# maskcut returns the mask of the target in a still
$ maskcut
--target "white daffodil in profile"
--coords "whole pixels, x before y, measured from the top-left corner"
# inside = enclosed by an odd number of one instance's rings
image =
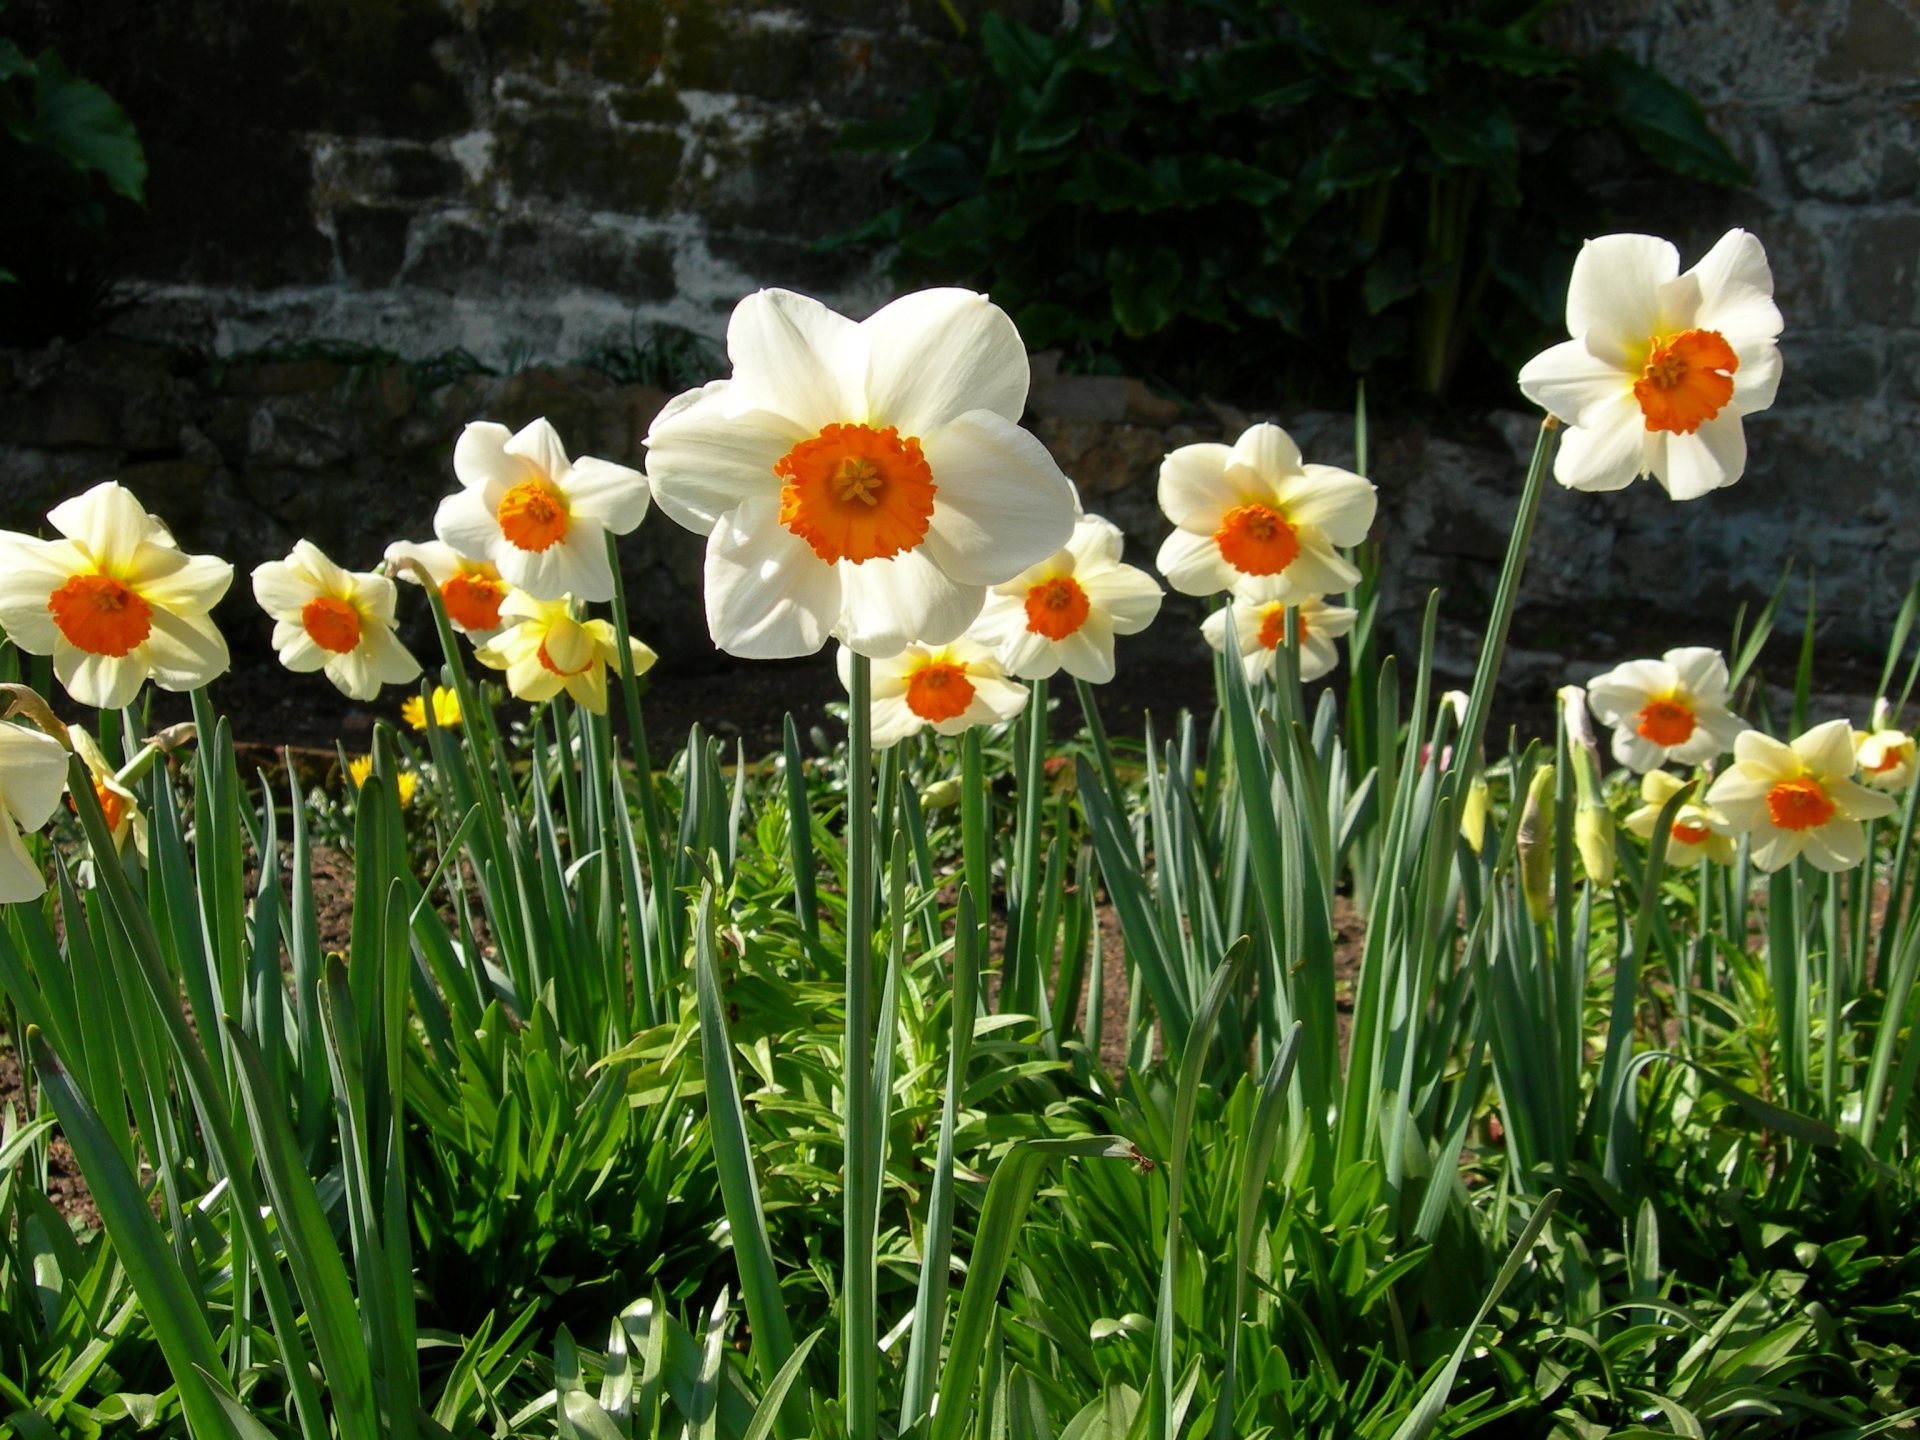
[[[1614,729],[1611,751],[1618,762],[1637,773],[1646,773],[1667,763],[1702,764],[1726,752],[1747,726],[1729,711],[1729,673],[1722,655],[1708,647],[1683,647],[1667,651],[1659,660],[1634,660],[1594,678],[1587,686],[1589,704],[1597,718]]]
[[[939,646],[910,644],[896,654],[873,663],[871,678],[871,742],[876,749],[885,749],[929,726],[942,735],[957,735],[971,726],[1004,723],[1017,717],[1028,701],[1030,690],[1012,680],[991,650],[966,636]],[[853,652],[843,645],[836,660],[841,683],[851,694]]]
[[[1295,601],[1353,588],[1360,575],[1335,549],[1364,541],[1378,507],[1375,486],[1360,476],[1330,466],[1305,464],[1292,438],[1278,426],[1262,422],[1247,430],[1232,447],[1214,442],[1184,446],[1165,456],[1158,479],[1158,503],[1176,530],[1161,546],[1156,564],[1176,590],[1192,595],[1211,595],[1230,588],[1247,601]]]
[[[395,636],[396,586],[384,575],[343,570],[312,543],[302,539],[285,560],[264,563],[251,572],[256,601],[276,623],[272,639],[282,664],[297,674],[319,670],[350,699],[373,700],[384,685],[409,683],[418,677],[421,667]]]
[[[727,340],[733,376],[679,396],[657,418],[648,437],[648,473],[660,507],[680,525],[706,536],[705,586],[710,633],[721,650],[750,659],[814,654],[831,635],[869,658],[896,655],[911,642],[940,645],[960,635],[980,612],[985,590],[1048,558],[1070,540],[1076,506],[1074,489],[1038,441],[1017,426],[1030,384],[1027,354],[1012,321],[981,294],[944,288],[909,294],[856,324],[806,296],[768,289],[742,299],[731,317]]]
[[[1339,662],[1334,640],[1348,633],[1357,619],[1357,610],[1328,604],[1316,597],[1307,598],[1290,607],[1285,601],[1249,601],[1236,596],[1228,607],[1211,612],[1202,623],[1202,633],[1215,651],[1225,652],[1229,616],[1236,645],[1249,685],[1273,678],[1286,631],[1286,614],[1291,607],[1294,618],[1301,680],[1312,681],[1329,673]]]
[[[1668,867],[1686,867],[1705,859],[1724,865],[1732,865],[1735,855],[1734,827],[1725,815],[1695,798],[1682,803],[1671,821],[1665,857]],[[1646,841],[1653,835],[1663,807],[1682,787],[1683,781],[1667,770],[1652,770],[1644,775],[1639,792],[1644,803],[1625,818],[1624,825],[1630,832]]]
[[[233,567],[221,559],[183,554],[164,525],[125,488],[109,480],[53,508],[47,519],[64,539],[42,540],[14,532],[0,532],[0,626],[23,652],[51,656],[55,673],[74,701],[110,710],[130,705],[148,678],[168,690],[189,690],[205,685],[229,668],[229,649],[208,615],[230,585]]]
[[[542,417],[515,433],[492,421],[467,424],[454,448],[454,470],[464,489],[442,501],[434,520],[438,538],[463,557],[491,562],[501,579],[541,599],[553,600],[569,594],[590,601],[610,601],[616,592],[604,536],[631,532],[645,516],[650,498],[645,477],[635,470],[591,457],[570,460],[555,429]]]
[[[515,697],[534,702],[547,701],[565,690],[579,705],[597,715],[607,712],[609,667],[618,673],[619,655],[615,626],[603,619],[578,620],[570,596],[546,602],[516,589],[501,606],[507,628],[476,652],[475,658],[488,667],[505,671],[508,688]],[[649,670],[658,658],[650,648],[629,636],[633,672],[638,675]]]
[[[49,735],[0,721],[0,902],[31,901],[46,891],[44,875],[25,847],[21,831],[36,831],[49,821],[65,788],[68,775],[68,751]]]
[[[410,583],[423,584],[421,570],[438,591],[450,624],[478,644],[492,638],[501,628],[500,608],[509,588],[492,561],[469,559],[441,541],[420,542],[392,542],[384,553],[391,574]],[[421,569],[397,562],[412,561]]]
[[[1782,328],[1765,251],[1753,234],[1729,230],[1699,263],[1682,275],[1675,246],[1655,237],[1625,233],[1588,241],[1575,261],[1568,297],[1567,326],[1572,338],[1536,356],[1519,373],[1521,391],[1568,426],[1555,457],[1555,476],[1564,487],[1610,492],[1650,473],[1676,501],[1695,498],[1740,479],[1747,458],[1742,418],[1772,405],[1782,370],[1776,339]]]
[[[1009,674],[1026,679],[1045,679],[1063,669],[1076,678],[1103,685],[1115,675],[1115,635],[1142,632],[1157,615],[1164,596],[1160,584],[1142,569],[1121,563],[1123,536],[1119,528],[1101,517],[1081,515],[1066,545],[1044,560],[989,590],[981,613],[967,634],[994,651]]]
[[[1875,789],[1890,792],[1904,791],[1913,781],[1916,771],[1916,742],[1914,737],[1898,729],[1883,728],[1873,731],[1854,731],[1853,738],[1862,782]]]
[[[1892,813],[1895,803],[1890,795],[1870,790],[1854,781],[1856,762],[1851,726],[1843,719],[1818,725],[1787,745],[1754,730],[1743,732],[1734,743],[1734,765],[1716,779],[1705,800],[1725,815],[1737,831],[1751,835],[1752,862],[1763,871],[1775,871],[1802,853],[1818,869],[1831,872],[1850,868],[1866,857],[1864,822]]]
[[[92,778],[93,789],[116,848],[123,851],[131,843],[137,855],[144,861],[147,854],[147,819],[131,789],[121,781],[96,740],[85,728],[77,725],[68,728],[76,754],[81,758]]]

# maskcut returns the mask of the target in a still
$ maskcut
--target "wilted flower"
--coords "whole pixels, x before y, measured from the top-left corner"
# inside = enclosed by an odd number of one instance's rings
[[[1236,597],[1227,608],[1213,611],[1202,621],[1202,633],[1214,650],[1224,652],[1229,614],[1232,622],[1234,639],[1248,682],[1253,685],[1274,676],[1278,652],[1285,638],[1286,614],[1292,609],[1301,680],[1312,681],[1332,671],[1338,660],[1334,639],[1349,633],[1358,615],[1354,609],[1326,604],[1315,596],[1292,603],[1276,600],[1253,602]]]
[[[607,709],[609,667],[619,670],[619,653],[614,625],[604,619],[577,620],[571,599],[544,601],[517,590],[503,603],[502,614],[510,626],[476,652],[476,659],[488,667],[505,671],[509,692],[521,699],[538,702],[553,698],[563,690],[590,712],[603,715]],[[650,648],[629,636],[632,670],[637,676],[649,670],[658,658]]]
[[[76,752],[92,776],[94,792],[116,848],[123,850],[130,841],[142,861],[147,853],[147,819],[131,789],[123,783],[92,735],[81,726],[75,725],[68,730]]]
[[[1216,443],[1185,445],[1166,456],[1159,473],[1159,506],[1177,528],[1161,546],[1156,564],[1177,591],[1208,596],[1230,588],[1247,601],[1293,601],[1348,590],[1358,583],[1359,574],[1334,548],[1360,544],[1372,524],[1378,505],[1374,486],[1360,476],[1328,466],[1304,464],[1294,440],[1278,426],[1262,423],[1247,430],[1232,447]]]
[[[272,640],[282,664],[298,674],[319,670],[350,699],[373,700],[384,685],[407,683],[419,677],[421,666],[395,636],[395,584],[382,574],[344,571],[308,540],[300,540],[285,561],[263,563],[252,572],[256,601],[276,622]]]
[[[42,540],[14,532],[0,532],[0,626],[23,652],[52,656],[54,672],[76,702],[110,710],[130,705],[149,676],[165,690],[189,690],[206,684],[229,668],[228,647],[208,615],[231,583],[232,567],[221,559],[183,554],[167,529],[118,483],[104,482],[50,510],[48,520],[64,539]]]
[[[938,647],[912,643],[899,653],[875,662],[871,674],[871,744],[882,750],[928,726],[943,735],[955,735],[972,726],[1008,722],[1019,714],[1029,699],[1028,688],[1012,681],[990,650],[969,638],[961,637]],[[842,645],[837,661],[841,682],[851,693],[853,651]]]
[[[397,561],[412,561],[425,572],[439,593],[450,624],[479,644],[491,638],[501,629],[500,608],[509,588],[492,561],[464,557],[442,541],[392,542],[384,553],[394,575],[415,585],[422,583],[420,572]]]
[[[1723,865],[1732,865],[1735,853],[1732,824],[1723,813],[1696,800],[1684,801],[1670,822],[1666,856],[1667,865],[1677,867],[1690,866],[1704,858]],[[1644,775],[1640,789],[1643,805],[1629,814],[1623,822],[1628,831],[1644,840],[1651,838],[1663,807],[1684,784],[1668,770],[1653,770]]]
[[[1903,791],[1912,782],[1916,771],[1916,740],[1910,735],[1898,729],[1883,728],[1869,732],[1855,731],[1853,737],[1861,778],[1866,785],[1887,792]]]
[[[457,728],[463,720],[457,689],[435,685],[431,693],[431,713],[434,725],[442,729]],[[425,731],[428,727],[428,711],[426,702],[418,694],[407,697],[401,704],[400,713],[404,722],[415,731]]]
[[[26,849],[20,832],[37,830],[50,819],[64,790],[68,774],[68,751],[51,736],[16,725],[0,722],[0,902],[30,901],[45,891],[45,877]]]
[[[1652,474],[1674,499],[1692,499],[1739,479],[1747,456],[1741,416],[1765,410],[1773,401],[1782,369],[1776,339],[1782,327],[1766,255],[1756,237],[1733,229],[1692,269],[1680,275],[1677,250],[1665,240],[1643,235],[1612,235],[1587,242],[1576,260],[1568,296],[1567,325],[1572,338],[1536,356],[1519,374],[1522,392],[1569,426],[1559,445],[1554,475],[1566,487],[1594,491],[1619,490],[1641,475]]]
[[[662,410],[647,439],[649,476],[660,505],[677,523],[708,537],[705,570],[709,628],[719,648],[750,659],[813,654],[831,636],[874,659],[896,654],[911,642],[942,644],[961,634],[978,614],[986,591],[1055,553],[1072,534],[1075,492],[1043,447],[1018,426],[1030,381],[1026,351],[1011,320],[981,294],[945,288],[907,295],[857,324],[809,298],[783,290],[763,290],[740,301],[728,326],[732,377],[683,394]]]
[[[1094,683],[1110,682],[1115,672],[1114,636],[1143,631],[1159,611],[1163,596],[1160,584],[1144,571],[1120,562],[1124,537],[1118,527],[1098,516],[1082,515],[1076,519],[1072,535],[1064,548],[989,591],[980,616],[967,633],[994,651],[1010,674],[1027,679],[1047,678],[1063,668],[1072,676]]]
[[[1704,763],[1726,752],[1747,726],[1728,709],[1729,671],[1720,653],[1708,647],[1685,647],[1667,651],[1660,659],[1630,661],[1589,681],[1587,698],[1597,718],[1615,728],[1611,747],[1615,760],[1637,773],[1644,773],[1669,762],[1687,765]]]
[[[1817,869],[1840,871],[1858,864],[1867,854],[1863,821],[1891,814],[1895,804],[1889,795],[1867,789],[1851,779],[1857,766],[1850,725],[1842,719],[1818,725],[1787,745],[1753,730],[1743,732],[1734,743],[1734,765],[1715,780],[1706,802],[1723,813],[1736,831],[1751,834],[1753,863],[1764,871],[1776,871],[1802,852]]]

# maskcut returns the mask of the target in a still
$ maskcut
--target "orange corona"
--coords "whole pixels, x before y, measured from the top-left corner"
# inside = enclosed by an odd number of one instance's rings
[[[1652,341],[1642,373],[1633,388],[1649,430],[1692,435],[1704,421],[1714,418],[1732,398],[1734,383],[1731,377],[1740,364],[1737,355],[1718,331],[1690,330]]]
[[[1258,636],[1259,645],[1268,650],[1277,650],[1284,640],[1286,605],[1274,605],[1264,612]],[[1296,611],[1295,638],[1296,647],[1304,645],[1308,634],[1308,627],[1305,613]]]
[[[1248,503],[1227,511],[1215,533],[1215,539],[1223,558],[1242,573],[1263,576],[1281,573],[1296,559],[1301,550],[1296,529],[1278,509],[1264,503]]]
[[[1030,587],[1025,604],[1029,631],[1058,642],[1077,632],[1086,622],[1090,613],[1090,602],[1083,588],[1071,576],[1057,576]]]
[[[1684,703],[1672,697],[1652,699],[1635,717],[1637,734],[1657,745],[1668,749],[1683,744],[1695,733],[1696,719],[1693,710]]]
[[[496,509],[496,518],[506,539],[521,550],[538,553],[565,539],[569,526],[569,518],[564,499],[542,480],[527,480],[514,486],[503,496]]]
[[[1696,821],[1675,821],[1670,828],[1670,837],[1674,843],[1692,846],[1703,844],[1709,839],[1712,833],[1709,827]]]
[[[121,658],[146,641],[151,631],[151,606],[143,597],[121,582],[101,573],[75,575],[50,594],[47,607],[62,635],[78,649],[98,655]]]
[[[1766,801],[1770,818],[1778,828],[1796,832],[1817,828],[1828,823],[1836,813],[1836,806],[1818,781],[1809,776],[1776,783],[1767,794]]]
[[[301,616],[304,629],[315,644],[330,652],[342,654],[352,651],[360,642],[362,626],[358,612],[347,602],[331,597],[315,597],[302,607]]]
[[[972,703],[975,692],[964,665],[943,661],[931,661],[915,670],[908,679],[905,701],[910,711],[924,721],[935,723],[952,719],[964,714]]]
[[[880,429],[860,424],[829,424],[814,438],[798,443],[772,467],[783,482],[779,520],[795,536],[805,541],[822,561],[858,563],[914,550],[922,543],[932,520],[936,487],[917,438],[902,438],[895,427]]]

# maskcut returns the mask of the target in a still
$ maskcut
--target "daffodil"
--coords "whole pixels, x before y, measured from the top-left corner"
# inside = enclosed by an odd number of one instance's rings
[[[1696,798],[1683,802],[1670,822],[1665,856],[1668,867],[1692,866],[1704,858],[1723,865],[1732,865],[1735,854],[1734,826],[1725,814]],[[1644,840],[1651,839],[1664,805],[1683,787],[1683,780],[1666,770],[1646,772],[1639,787],[1643,805],[1628,815],[1623,823],[1629,832]]]
[[[349,758],[348,775],[354,790],[358,792],[372,775],[373,759],[371,754]],[[396,792],[402,808],[409,806],[417,790],[419,779],[417,772],[402,769],[395,776]]]
[[[1066,545],[1044,560],[988,591],[982,612],[967,634],[992,649],[1010,674],[1027,679],[1048,678],[1060,670],[1092,683],[1108,683],[1115,673],[1114,636],[1144,631],[1158,612],[1164,595],[1159,583],[1141,569],[1121,563],[1123,536],[1119,528],[1101,517],[1081,515]]]
[[[872,746],[882,750],[929,726],[941,735],[955,735],[973,726],[1008,722],[1018,716],[1028,701],[1030,690],[1012,680],[991,650],[966,636],[941,645],[910,644],[898,653],[873,663],[871,679]],[[851,692],[853,652],[843,645],[838,652],[838,671],[842,684]]]
[[[1555,460],[1555,478],[1572,489],[1614,491],[1649,473],[1677,500],[1695,498],[1740,479],[1747,455],[1742,418],[1772,405],[1782,369],[1776,339],[1782,328],[1765,251],[1754,235],[1738,229],[1729,231],[1695,267],[1680,274],[1678,251],[1665,240],[1643,235],[1611,235],[1587,242],[1575,262],[1566,310],[1570,339],[1538,355],[1520,371],[1523,393],[1568,425]]]
[[[147,819],[131,789],[121,779],[92,735],[76,724],[69,729],[75,752],[82,760],[92,777],[94,794],[110,831],[116,849],[124,850],[130,842],[143,861],[147,853]]]
[[[463,557],[491,562],[504,581],[548,601],[569,594],[588,601],[610,601],[616,592],[604,536],[631,532],[643,519],[650,502],[646,478],[635,470],[591,457],[570,460],[556,431],[545,419],[537,419],[516,433],[492,421],[467,424],[454,450],[454,470],[464,489],[442,501],[434,520],[438,538]]]
[[[813,654],[832,636],[869,658],[899,654],[910,642],[940,645],[960,635],[980,612],[986,590],[1053,556],[1072,535],[1075,492],[1041,444],[1018,426],[1030,382],[1026,351],[1010,318],[980,294],[945,288],[907,295],[858,324],[795,292],[766,289],[739,302],[727,330],[733,376],[679,396],[656,419],[647,440],[649,476],[661,508],[678,523],[707,537],[705,588],[710,633],[720,649],[749,659]]]
[[[431,692],[431,714],[434,725],[442,729],[458,728],[462,720],[458,692],[452,688],[436,685]],[[407,697],[401,704],[400,713],[404,722],[415,731],[425,731],[428,727],[428,707],[422,697],[418,694]]]
[[[1621,665],[1589,682],[1587,695],[1595,716],[1614,729],[1611,749],[1616,761],[1637,773],[1645,773],[1667,763],[1702,764],[1726,752],[1747,726],[1729,710],[1729,673],[1722,655],[1708,647],[1683,647],[1667,651],[1659,660],[1636,660]]]
[[[501,629],[500,608],[509,587],[492,561],[464,557],[443,541],[392,542],[384,554],[394,576],[420,585],[422,569],[439,592],[449,623],[478,644],[492,638]],[[421,570],[394,562],[413,561]]]
[[[1214,650],[1225,651],[1228,621],[1231,616],[1234,639],[1248,682],[1255,685],[1274,676],[1278,652],[1285,638],[1286,614],[1291,607],[1294,618],[1301,679],[1311,681],[1329,673],[1339,661],[1333,640],[1348,633],[1358,617],[1355,609],[1327,604],[1317,598],[1307,598],[1290,607],[1284,600],[1253,602],[1236,596],[1228,607],[1211,612],[1202,623],[1202,633]]]
[[[577,620],[570,597],[546,602],[518,589],[503,603],[502,616],[509,626],[476,652],[476,659],[488,667],[505,671],[508,688],[517,698],[537,702],[553,698],[563,690],[588,711],[603,715],[607,707],[609,666],[619,670],[617,635],[613,625],[604,619]],[[658,658],[649,647],[629,637],[633,671],[637,675],[649,670]]]
[[[1912,783],[1916,772],[1916,742],[1914,737],[1898,729],[1883,728],[1873,731],[1854,731],[1853,738],[1862,781],[1874,789],[1890,792],[1902,791]]]
[[[74,701],[110,710],[130,705],[147,679],[170,691],[202,687],[229,668],[228,648],[208,613],[230,586],[233,568],[222,559],[184,554],[164,525],[145,510],[129,490],[109,480],[53,508],[47,519],[63,539],[41,540],[15,532],[0,532],[0,626],[23,652],[52,656],[54,672]]]
[[[68,774],[68,751],[52,736],[0,721],[0,902],[30,901],[45,892],[44,875],[26,849],[21,831],[36,831],[50,819],[65,788]]]
[[[282,664],[298,674],[320,670],[349,698],[362,701],[374,699],[384,685],[409,683],[420,675],[420,665],[395,635],[395,585],[383,575],[343,570],[308,540],[300,540],[285,561],[265,562],[252,572],[255,599],[276,623],[272,639]]]
[[[1776,871],[1802,852],[1817,869],[1840,871],[1856,865],[1867,855],[1863,822],[1890,814],[1895,806],[1890,795],[1865,788],[1852,778],[1857,766],[1851,726],[1843,719],[1815,726],[1788,745],[1751,729],[1736,737],[1733,766],[1714,780],[1706,803],[1724,814],[1735,830],[1751,836],[1753,863],[1763,871]]]
[[[1262,423],[1247,430],[1232,447],[1214,443],[1187,445],[1166,455],[1159,474],[1158,503],[1176,530],[1161,546],[1156,564],[1177,591],[1208,596],[1229,589],[1249,601],[1295,601],[1353,588],[1360,575],[1334,548],[1360,544],[1374,521],[1377,504],[1375,486],[1360,476],[1327,465],[1305,464],[1293,439],[1278,426]]]

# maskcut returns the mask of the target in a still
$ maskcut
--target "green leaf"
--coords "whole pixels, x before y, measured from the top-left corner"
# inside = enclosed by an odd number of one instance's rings
[[[1606,50],[1592,60],[1590,72],[1615,117],[1649,158],[1675,173],[1719,185],[1738,187],[1751,183],[1751,176],[1710,126],[1698,101],[1667,79],[1616,50]]]
[[[122,108],[100,87],[70,74],[57,55],[47,50],[38,57],[34,123],[37,138],[68,160],[77,169],[99,173],[113,191],[135,202],[143,202],[147,167],[145,154],[134,127]]]

